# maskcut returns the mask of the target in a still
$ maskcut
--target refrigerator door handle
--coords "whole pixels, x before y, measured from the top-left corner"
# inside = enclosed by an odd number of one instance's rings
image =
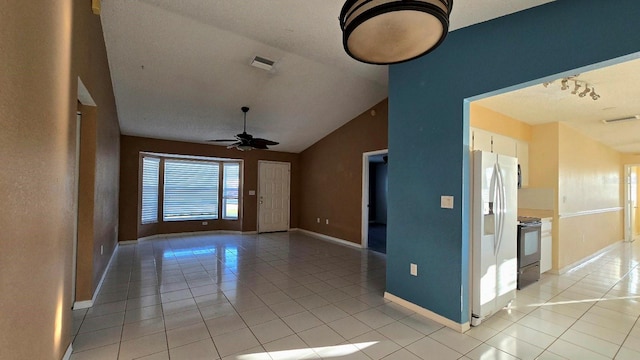
[[[504,231],[504,218],[506,210],[505,206],[506,202],[506,195],[504,185],[504,177],[503,177],[500,165],[496,163],[498,178],[497,184],[498,188],[497,192],[500,199],[499,211],[500,215],[499,220],[499,229],[498,227],[499,236],[496,248],[496,255],[499,250],[501,246],[502,238]]]
[[[494,255],[497,255],[498,243],[500,236],[500,223],[501,219],[500,206],[499,181],[499,174],[498,165],[496,162],[493,167],[493,171],[490,188],[493,193],[492,199],[494,204],[494,237],[493,241]]]

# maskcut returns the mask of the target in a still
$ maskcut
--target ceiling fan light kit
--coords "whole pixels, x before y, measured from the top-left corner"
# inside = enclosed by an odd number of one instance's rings
[[[444,41],[449,29],[449,19],[453,4],[453,0],[347,0],[342,8],[339,19],[343,35],[343,46],[348,55],[361,62],[380,65],[400,63],[420,57],[432,51]]]
[[[246,119],[247,113],[250,109],[246,106],[241,108],[241,109],[244,114],[244,121],[243,132],[235,136],[236,139],[224,139],[208,140],[208,142],[235,142],[232,144],[227,146],[227,149],[231,149],[234,148],[241,151],[249,151],[255,149],[268,150],[270,146],[280,144],[277,142],[261,138],[256,138],[246,132]]]

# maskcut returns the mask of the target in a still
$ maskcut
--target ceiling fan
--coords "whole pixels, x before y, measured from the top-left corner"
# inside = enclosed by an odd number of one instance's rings
[[[244,114],[244,123],[243,132],[234,136],[237,139],[225,139],[207,140],[210,142],[235,142],[232,144],[227,146],[228,149],[235,148],[241,151],[248,151],[254,149],[269,149],[268,146],[271,145],[277,145],[280,143],[269,140],[260,138],[256,138],[246,132],[246,118],[249,107],[245,107],[247,106],[241,108]]]

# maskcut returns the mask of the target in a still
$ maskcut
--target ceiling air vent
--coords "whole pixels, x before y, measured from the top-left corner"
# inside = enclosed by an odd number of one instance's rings
[[[255,56],[251,62],[251,66],[262,69],[268,71],[272,71],[275,62],[271,60],[259,56]]]
[[[636,115],[632,116],[621,118],[615,119],[603,120],[601,121],[605,124],[610,124],[619,123],[623,122],[640,120],[640,115]]]

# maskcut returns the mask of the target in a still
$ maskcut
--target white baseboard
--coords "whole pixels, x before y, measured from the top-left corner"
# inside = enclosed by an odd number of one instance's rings
[[[140,238],[136,240],[126,241],[120,243],[129,243],[133,244],[156,239],[163,238],[168,238],[184,236],[199,236],[204,235],[227,234],[235,234],[239,235],[246,234],[254,234],[258,233],[255,231],[241,232],[243,231],[221,230],[212,230],[208,231],[204,231],[186,232],[178,233],[162,234],[158,234]]]
[[[403,299],[385,291],[384,298],[415,312],[420,315],[425,317],[438,323],[461,333],[467,332],[470,328],[470,323],[468,322],[461,324],[444,317],[420,306]]]
[[[70,360],[72,353],[73,349],[72,348],[72,344],[70,343],[62,359],[63,360]]]
[[[354,243],[349,241],[333,237],[323,234],[318,233],[303,229],[296,229],[296,231],[301,232],[313,237],[323,240],[336,243],[338,244],[356,248],[361,249],[362,249],[362,245],[358,243]]]
[[[561,275],[579,267],[584,264],[612,250],[619,245],[624,242],[624,240],[620,240],[592,254],[558,270],[551,270],[547,272],[549,273],[559,275]]]
[[[91,308],[93,305],[93,301],[91,300],[86,300],[82,301],[78,301],[74,302],[72,310],[78,310],[82,309]]]
[[[115,257],[120,245],[119,242],[116,242],[116,245],[112,253],[108,263],[105,268],[102,275],[100,280],[94,292],[91,300],[78,301],[74,302],[73,310],[83,309],[92,307],[96,300],[96,298],[100,291],[105,278],[109,268],[110,268],[112,262]]]
[[[118,242],[120,246],[125,245],[134,245],[138,243],[138,240],[129,240],[125,241],[120,241]]]

